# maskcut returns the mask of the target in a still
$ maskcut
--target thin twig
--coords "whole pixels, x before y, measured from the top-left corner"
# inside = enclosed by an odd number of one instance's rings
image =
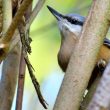
[[[17,93],[16,104],[16,110],[22,110],[23,95],[24,88],[25,74],[26,68],[26,64],[24,59],[24,55],[23,51],[24,51],[22,46],[21,58],[19,70],[19,74],[18,85]],[[22,21],[19,25],[19,32],[21,37],[23,37],[24,36],[25,32],[24,28],[26,27],[22,24],[24,23]],[[31,5],[26,12],[25,17],[25,19],[27,19],[31,12],[32,6],[33,5]],[[19,0],[18,7],[19,8],[21,2]],[[22,34],[23,32],[24,34]]]
[[[44,99],[42,95],[40,90],[40,86],[36,78],[35,77],[34,72],[33,74],[33,69],[32,65],[31,65],[29,60],[27,55],[26,57],[25,55],[25,59],[28,69],[29,73],[35,88],[36,92],[37,92],[40,103],[42,104],[45,109],[47,109],[47,105],[48,105],[46,101]]]
[[[37,15],[43,6],[46,0],[39,0],[36,5],[32,12],[32,13],[29,19],[28,18],[26,25],[27,23],[26,28],[27,29],[29,29],[30,26]]]
[[[23,50],[22,50],[20,63],[19,72],[19,77],[18,84],[17,95],[16,106],[16,110],[22,110],[22,102],[23,96],[24,86],[25,74],[26,64],[24,59]]]
[[[36,78],[35,79],[34,71],[33,73],[34,69],[30,62],[27,54],[28,52],[28,47],[31,48],[29,45],[27,48],[27,42],[25,40],[25,28],[21,28],[24,27],[21,25],[23,24],[19,25],[19,29],[21,36],[21,40],[23,51],[24,58],[27,66],[28,68],[29,73],[31,78],[36,91],[37,92],[40,103],[42,104],[45,109],[47,109],[47,105],[46,107],[47,104],[42,95],[40,90],[40,86]],[[28,36],[29,38],[29,33]],[[26,33],[28,33],[27,31]]]
[[[42,95],[40,90],[40,86],[36,78],[35,79],[34,71],[33,73],[34,69],[29,60],[27,53],[27,48],[25,44],[25,38],[24,33],[21,33],[21,39],[23,50],[24,57],[26,64],[28,68],[29,73],[34,86],[36,91],[38,95],[39,100],[45,109],[47,109],[46,104],[47,104]],[[22,30],[21,29],[21,31],[22,31]]]
[[[38,2],[37,2],[35,7],[32,12],[30,16],[26,22],[26,31],[24,32],[28,32],[28,30],[30,27],[33,21],[36,17],[43,6],[46,0],[38,0]],[[26,34],[25,38],[26,42],[26,46],[28,47],[28,53],[31,53],[30,43],[31,41],[30,37],[27,36],[27,33],[24,34]]]

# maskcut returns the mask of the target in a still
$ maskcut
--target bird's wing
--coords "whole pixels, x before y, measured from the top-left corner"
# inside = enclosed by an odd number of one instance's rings
[[[110,48],[110,41],[107,37],[106,39],[105,37],[104,42],[103,44],[109,48]]]

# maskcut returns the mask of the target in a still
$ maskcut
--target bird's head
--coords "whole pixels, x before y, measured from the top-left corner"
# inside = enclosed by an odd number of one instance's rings
[[[68,33],[70,33],[74,35],[76,37],[78,37],[82,29],[83,23],[84,25],[85,17],[82,16],[77,14],[70,14],[64,15],[58,12],[49,6],[47,6],[50,11],[56,18],[58,22],[58,25],[61,33],[63,37],[67,37],[68,35]]]

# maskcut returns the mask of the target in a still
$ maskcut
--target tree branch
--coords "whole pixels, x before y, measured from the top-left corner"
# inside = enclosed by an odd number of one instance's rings
[[[18,26],[21,38],[22,48],[23,55],[27,66],[28,68],[29,73],[33,84],[37,93],[40,103],[42,104],[45,109],[47,109],[46,103],[42,95],[40,90],[40,86],[36,78],[35,77],[34,73],[33,72],[33,68],[30,62],[28,57],[28,53],[31,53],[31,50],[29,38],[29,28],[27,31],[26,29],[24,25],[23,25],[25,22],[24,20],[24,23],[22,22],[18,25],[20,26]],[[19,104],[17,104],[16,109],[17,110],[21,110],[22,100],[23,86],[23,81],[21,78],[22,83],[21,84],[20,82],[21,86],[19,86],[18,91],[20,88],[20,92],[19,90],[18,94],[19,95],[18,100]],[[30,10],[28,14],[28,9],[27,12],[25,14],[26,20],[29,16]],[[27,40],[26,38],[27,35]]]
[[[2,5],[2,3],[3,5],[2,0],[0,0],[0,34],[2,30],[3,25],[2,27],[3,23],[3,14]]]
[[[6,43],[10,42],[17,27],[19,23],[22,18],[22,17],[24,14],[24,13],[28,8],[32,1],[33,0],[24,0],[22,4],[21,3],[20,7],[17,12],[14,18],[13,19],[13,20],[5,35],[3,38],[2,40],[1,38],[1,42],[4,43],[5,42]]]
[[[35,7],[32,12],[32,13],[26,23],[27,25],[26,24],[26,29],[29,29],[30,26],[37,15],[43,6],[46,0],[38,0],[38,1]]]
[[[16,14],[13,19],[13,20],[8,29],[6,33],[4,33],[6,34],[1,36],[3,36],[0,40],[0,54],[1,52],[0,57],[0,64],[1,62],[4,58],[5,58],[9,51],[10,47],[11,41],[14,35],[13,35],[22,17],[24,13],[30,4],[31,4],[32,0],[24,0],[22,4],[18,10]]]
[[[2,1],[3,5],[3,29],[2,33],[5,34],[9,27],[12,21],[12,1],[10,0],[6,1],[8,0],[4,0]]]
[[[14,95],[16,84],[18,70],[19,64],[19,51],[20,47],[19,46],[15,46],[17,47],[13,49],[13,50],[7,57],[3,62],[2,67],[2,74],[0,84],[0,110],[10,110],[11,108],[12,103]],[[3,3],[3,28],[2,32],[4,33],[6,32],[8,28],[11,23],[12,19],[12,7],[11,0],[4,0],[2,1]],[[16,68],[15,66],[16,64]]]
[[[0,110],[10,110],[11,108],[12,103],[15,91],[16,84],[17,80],[17,76],[19,69],[20,51],[19,53],[20,49],[20,45],[18,44],[12,51],[3,62],[2,69],[2,73],[0,85]],[[6,1],[8,0],[3,0],[3,32],[2,30],[3,34],[7,31],[7,30],[12,21],[12,6],[11,2],[13,1],[10,0]],[[18,39],[20,39],[20,38],[17,34]]]
[[[24,86],[25,74],[26,64],[24,59],[23,50],[22,50],[20,62],[19,73],[18,86],[17,93],[16,106],[16,110],[22,110],[22,104],[23,96]]]
[[[88,110],[98,110],[96,109],[103,110],[108,110],[108,109],[110,102],[110,62],[109,62],[104,72],[100,82],[97,89],[96,90],[96,91],[93,98],[92,99],[92,100],[89,105]]]
[[[96,78],[96,80],[93,82],[93,84],[92,84],[91,88],[89,90],[86,96],[84,97],[83,101],[81,102],[80,110],[86,110],[95,92],[98,84],[99,84],[99,81],[100,81],[101,77],[100,75]],[[100,73],[99,73],[100,74]]]
[[[0,85],[0,89],[1,87],[0,92],[0,110],[10,110],[11,108],[12,103],[15,91],[17,80],[18,73],[19,69],[20,53],[20,46],[19,44],[12,50],[14,51],[10,52],[4,61],[2,69],[2,75]]]
[[[109,24],[110,16],[108,13],[110,13],[110,0],[94,0],[90,11],[85,23],[81,36],[74,49],[74,51],[70,60],[65,76],[62,84],[53,110],[73,110],[78,110],[80,106],[81,101],[89,80],[97,58],[96,57],[98,56],[99,50],[103,42],[104,37],[105,37],[107,32],[109,28]]]

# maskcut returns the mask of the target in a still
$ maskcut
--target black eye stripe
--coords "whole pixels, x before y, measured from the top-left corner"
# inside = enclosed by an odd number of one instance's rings
[[[76,19],[72,19],[72,18],[67,16],[63,16],[63,18],[64,18],[70,22],[71,23],[75,25],[78,25],[83,26],[83,22],[79,21]]]

